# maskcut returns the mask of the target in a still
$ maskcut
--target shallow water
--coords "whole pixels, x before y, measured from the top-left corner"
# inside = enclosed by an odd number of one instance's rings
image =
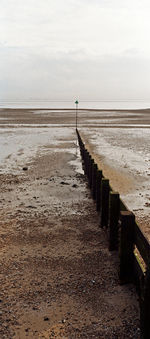
[[[0,107],[9,108],[42,108],[40,109],[47,108],[75,108],[75,103],[76,99],[72,100],[60,101],[51,101],[47,99],[43,100],[44,99],[38,100],[40,99],[32,100],[17,100],[19,99],[13,100],[2,100],[1,98],[0,103]],[[103,100],[97,101],[89,101],[79,100],[79,107],[87,109],[91,108],[100,109],[131,109],[142,108],[142,109],[150,107],[150,101],[142,100],[122,100],[118,101],[116,100],[110,101],[112,100],[101,101]]]

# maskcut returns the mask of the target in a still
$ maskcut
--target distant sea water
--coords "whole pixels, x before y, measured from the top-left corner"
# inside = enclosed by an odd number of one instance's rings
[[[25,108],[23,109],[36,108],[59,109],[63,108],[63,109],[67,108],[74,109],[75,107],[75,103],[76,99],[73,101],[53,101],[45,99],[46,100],[42,100],[36,99],[38,100],[33,100],[29,99],[31,100],[0,100],[0,108]],[[123,100],[117,101],[86,101],[79,100],[79,103],[78,108],[89,109],[146,109],[150,108],[150,101],[139,100],[121,101]]]

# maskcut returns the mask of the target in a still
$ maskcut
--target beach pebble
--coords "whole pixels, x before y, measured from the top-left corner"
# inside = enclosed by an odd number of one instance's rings
[[[44,321],[49,321],[49,319],[46,315],[44,318]]]
[[[65,182],[64,183],[63,181],[59,183],[62,185],[69,185],[69,183]]]
[[[67,321],[64,319],[63,318],[62,323],[65,323]]]

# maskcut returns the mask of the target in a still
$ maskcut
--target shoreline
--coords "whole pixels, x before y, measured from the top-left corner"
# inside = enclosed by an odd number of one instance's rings
[[[85,108],[78,108],[78,111],[82,111],[90,112],[88,111],[99,112],[120,112],[126,112],[128,113],[133,111],[135,113],[141,113],[147,111],[149,111],[150,113],[150,107],[144,108],[108,108],[89,108],[83,107]],[[49,107],[38,107],[40,108],[34,107],[1,107],[0,105],[0,112],[7,111],[26,111],[30,110],[39,111],[59,111],[76,111],[76,108],[71,108],[73,107],[68,108],[56,107],[53,108]]]

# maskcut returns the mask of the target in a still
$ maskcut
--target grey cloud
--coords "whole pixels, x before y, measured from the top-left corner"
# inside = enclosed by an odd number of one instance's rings
[[[77,96],[81,99],[92,100],[119,99],[148,98],[149,93],[150,65],[149,60],[125,55],[119,57],[107,55],[96,58],[85,57],[81,59],[76,58],[75,55],[72,56],[64,54],[60,54],[57,58],[46,56],[48,57],[30,53],[21,56],[21,49],[20,51],[20,58],[9,58],[6,70],[1,68],[1,78],[0,82],[1,92],[5,98],[14,95],[14,96],[29,97],[33,96],[43,98],[66,100],[72,99],[72,97]]]
[[[148,32],[150,28],[148,11],[149,5],[147,0],[139,1],[101,0],[54,0],[25,0],[0,0],[0,54],[1,58],[0,69],[0,97],[26,97],[37,96],[42,98],[47,97],[51,99],[69,99],[75,96],[85,99],[116,99],[145,98],[149,96],[150,60],[150,52]]]

